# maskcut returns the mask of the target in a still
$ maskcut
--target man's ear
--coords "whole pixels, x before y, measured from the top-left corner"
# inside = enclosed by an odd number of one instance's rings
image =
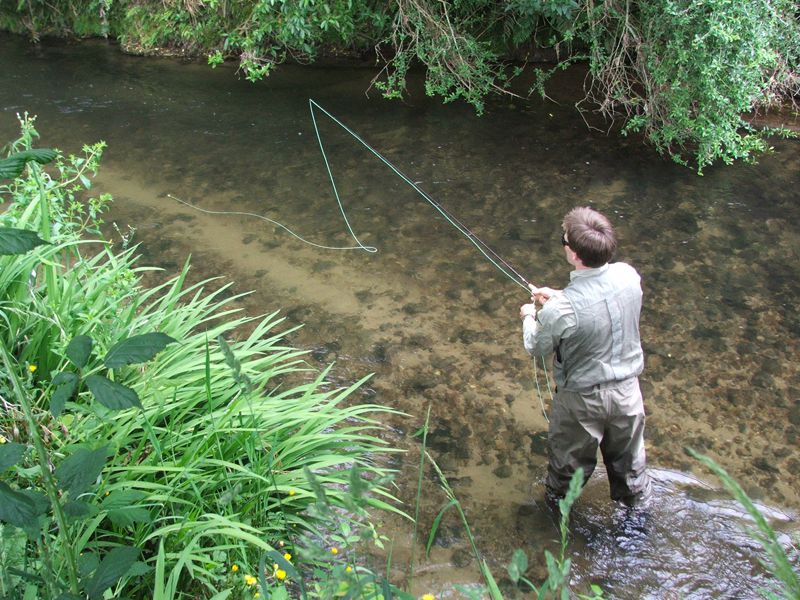
[[[569,262],[577,267],[582,267],[584,266],[581,259],[579,257],[569,246],[566,246],[566,249],[569,254]]]

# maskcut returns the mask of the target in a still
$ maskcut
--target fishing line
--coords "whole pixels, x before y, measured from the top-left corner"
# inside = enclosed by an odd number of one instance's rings
[[[341,199],[322,139],[316,117],[315,108],[318,109],[361,144],[418,193],[454,227],[463,235],[480,251],[482,255],[515,284],[529,292],[529,285],[527,279],[482,240],[468,227],[422,189],[412,180],[350,128],[311,98],[309,100],[309,108],[315,133],[336,201],[348,232],[357,245],[345,247],[336,247],[319,244],[306,239],[279,222],[259,214],[236,211],[215,211],[201,208],[177,198],[169,193],[168,196],[189,207],[207,214],[222,215],[236,215],[258,218],[281,228],[301,242],[316,248],[330,250],[363,250],[370,253],[378,252],[377,247],[364,245],[359,239],[352,227]]]
[[[536,388],[536,392],[545,421],[549,423],[550,421],[547,415],[546,408],[544,404],[544,397],[539,382],[538,370],[537,368],[536,357],[533,357],[532,363],[533,367],[533,377]],[[545,377],[547,389],[552,404],[553,397],[553,393],[546,363],[544,357],[540,357]]]
[[[345,124],[315,101],[309,98],[309,109],[319,147],[337,204],[349,234],[356,244],[355,246],[331,246],[315,243],[301,236],[282,223],[259,214],[239,211],[217,211],[202,208],[180,199],[170,193],[167,196],[188,207],[206,214],[217,215],[235,215],[257,218],[281,228],[299,241],[316,248],[327,250],[361,250],[371,253],[377,253],[377,248],[363,244],[354,231],[342,202],[320,133],[314,108],[319,110],[362,145],[413,189],[454,227],[460,233],[496,268],[515,284],[529,292],[530,288],[527,279],[463,223],[401,171],[392,163]],[[539,384],[535,357],[533,361],[534,377],[539,401],[545,420],[549,422],[544,404],[543,397]],[[552,399],[552,390],[546,365],[542,357],[542,363],[548,390]]]
[[[235,215],[252,217],[266,221],[281,228],[300,241],[304,243],[320,249],[331,250],[357,250],[361,249],[372,253],[377,252],[377,248],[362,245],[356,240],[359,244],[358,246],[342,247],[338,247],[322,245],[308,240],[297,234],[281,223],[259,214],[236,211],[217,211],[202,208],[185,201],[171,194],[167,194],[167,196],[186,206],[203,213],[214,215]]]
[[[501,257],[464,224],[431,197],[407,176],[350,128],[312,99],[309,99],[309,107],[319,146],[322,153],[333,191],[351,236],[360,244],[351,227],[345,213],[327,157],[319,130],[315,114],[315,107],[343,129],[368,150],[418,193],[452,225],[474,245],[484,256],[490,262],[513,282],[527,291],[529,290],[527,279]]]

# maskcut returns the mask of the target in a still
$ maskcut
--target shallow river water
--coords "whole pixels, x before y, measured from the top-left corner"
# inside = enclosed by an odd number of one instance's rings
[[[768,583],[758,562],[758,547],[742,532],[743,512],[683,449],[688,445],[716,459],[761,504],[788,545],[800,506],[800,380],[798,362],[800,271],[800,141],[774,140],[775,151],[755,164],[709,168],[703,177],[659,157],[639,140],[588,129],[573,107],[583,75],[566,73],[552,88],[553,102],[493,99],[480,119],[468,107],[425,99],[414,81],[409,101],[390,103],[366,94],[373,67],[283,67],[257,86],[238,79],[233,68],[127,56],[106,43],[28,45],[21,39],[0,35],[0,140],[15,138],[17,111],[35,113],[42,144],[78,154],[83,143],[105,140],[109,145],[95,186],[116,198],[110,217],[123,230],[133,225],[145,262],[175,273],[191,253],[195,279],[224,274],[241,291],[254,290],[241,304],[254,315],[281,309],[289,325],[304,324],[289,340],[311,351],[308,361],[319,367],[335,361],[333,379],[342,384],[376,373],[357,398],[389,405],[409,415],[388,421],[387,441],[409,451],[396,462],[400,498],[414,502],[419,443],[413,436],[431,405],[429,447],[464,507],[478,543],[498,578],[517,547],[538,564],[544,548],[554,549],[555,527],[541,500],[547,424],[536,394],[532,367],[521,346],[518,307],[528,299],[410,187],[330,120],[319,116],[320,131],[343,204],[356,236],[379,252],[321,250],[297,241],[278,227],[253,217],[205,214],[174,201],[171,194],[206,210],[254,213],[281,222],[305,238],[324,245],[351,245],[318,146],[307,102],[311,97],[360,135],[533,282],[559,288],[569,280],[559,241],[561,216],[572,206],[589,203],[613,218],[621,240],[620,258],[638,267],[646,290],[641,326],[647,364],[642,380],[648,417],[646,450],[656,483],[656,495],[647,514],[626,515],[611,506],[603,472],[596,473],[575,508],[571,549],[576,585],[600,584],[612,598],[752,598]],[[414,592],[456,597],[451,584],[480,581],[467,538],[452,515],[445,519],[429,560],[417,566]],[[388,519],[384,531],[395,540],[395,565],[410,554],[410,526]],[[445,500],[431,476],[422,495],[423,532]]]

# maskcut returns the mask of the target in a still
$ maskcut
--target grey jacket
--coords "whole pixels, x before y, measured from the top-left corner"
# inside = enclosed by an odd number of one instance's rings
[[[570,274],[571,282],[564,290],[553,295],[534,318],[526,317],[523,322],[523,343],[530,355],[543,356],[555,352],[554,368],[559,389],[579,392],[639,375],[643,369],[643,356],[639,333],[639,317],[643,300],[639,274],[631,266],[624,263],[613,263],[598,268],[575,270]]]

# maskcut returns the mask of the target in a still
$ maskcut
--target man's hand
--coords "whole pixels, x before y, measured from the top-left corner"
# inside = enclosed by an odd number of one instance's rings
[[[527,304],[521,306],[520,311],[520,316],[523,320],[527,315],[528,316],[536,317],[536,303],[531,303]]]
[[[531,291],[531,301],[534,303],[538,302],[543,305],[548,301],[550,297],[558,291],[548,287],[538,287],[532,284],[528,284]]]

